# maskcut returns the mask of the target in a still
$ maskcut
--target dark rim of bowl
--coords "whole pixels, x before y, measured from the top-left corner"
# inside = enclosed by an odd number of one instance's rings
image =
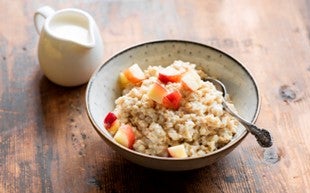
[[[203,156],[183,158],[159,157],[141,153],[125,147],[117,143],[110,138],[106,136],[106,135],[95,122],[91,113],[89,109],[89,102],[88,104],[89,96],[89,91],[91,88],[93,81],[96,77],[97,73],[108,63],[119,56],[129,51],[143,46],[155,44],[170,43],[177,43],[190,44],[207,48],[216,51],[237,63],[247,74],[248,76],[254,84],[255,89],[258,101],[257,102],[255,114],[252,118],[251,123],[255,123],[259,114],[261,106],[261,100],[258,87],[252,75],[246,67],[242,65],[243,64],[228,54],[216,48],[200,43],[192,41],[184,40],[173,40],[167,39],[169,40],[162,40],[146,42],[130,47],[121,51],[113,56],[96,69],[92,75],[87,85],[86,91],[86,95],[85,99],[86,103],[87,114],[93,126],[101,137],[103,136],[106,139],[111,143],[126,151],[130,152],[138,156],[165,161],[173,160],[176,161],[180,161],[198,159],[204,159],[210,156],[218,153],[229,148],[230,147],[235,145],[243,140],[248,133],[247,129],[238,137],[221,148],[207,154]]]

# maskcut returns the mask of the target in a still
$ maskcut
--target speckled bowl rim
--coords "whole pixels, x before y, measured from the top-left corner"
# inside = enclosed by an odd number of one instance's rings
[[[241,67],[251,80],[253,82],[257,96],[258,102],[257,100],[256,110],[254,115],[250,123],[255,123],[258,117],[260,111],[261,105],[261,99],[258,86],[252,75],[246,67],[240,62],[228,54],[218,49],[211,46],[196,42],[192,41],[184,40],[172,40],[162,40],[146,42],[139,44],[133,46],[123,50],[113,56],[96,69],[92,75],[87,85],[85,101],[86,103],[87,114],[93,126],[99,135],[107,140],[111,143],[125,150],[138,156],[144,157],[150,159],[160,160],[167,161],[179,161],[190,160],[205,159],[208,157],[221,152],[231,147],[236,145],[242,141],[247,135],[249,131],[245,130],[239,137],[219,149],[209,153],[203,156],[196,157],[180,158],[162,157],[145,154],[127,148],[117,143],[105,134],[95,122],[91,113],[88,101],[89,101],[89,91],[91,88],[94,80],[95,80],[98,73],[105,65],[114,59],[127,52],[135,49],[140,47],[154,44],[171,43],[176,43],[191,44],[195,46],[199,46],[207,48],[217,52],[224,55],[228,58],[232,60]]]

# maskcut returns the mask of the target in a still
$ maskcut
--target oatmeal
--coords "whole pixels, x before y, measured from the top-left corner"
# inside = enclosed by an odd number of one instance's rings
[[[143,72],[137,64],[135,64],[120,74],[120,81],[123,87],[122,96],[115,101],[116,107],[104,120],[106,129],[113,135],[115,140],[119,143],[138,152],[150,155],[165,157],[193,157],[202,156],[218,149],[229,143],[235,134],[238,124],[237,120],[224,111],[222,104],[223,100],[222,93],[216,89],[214,85],[210,82],[201,80],[208,76],[202,71],[196,69],[196,65],[186,62],[176,61],[168,67],[156,66],[150,66]]]

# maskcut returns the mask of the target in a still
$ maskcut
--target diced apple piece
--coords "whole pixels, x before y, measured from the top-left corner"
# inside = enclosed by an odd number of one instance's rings
[[[165,84],[169,82],[179,82],[181,78],[182,75],[183,74],[174,68],[169,66],[169,67],[164,68],[164,69],[159,72],[158,79]]]
[[[158,103],[161,104],[164,97],[165,96],[166,96],[168,92],[163,86],[158,83],[154,83],[151,88],[149,92],[148,93],[148,97]]]
[[[114,138],[116,141],[118,143],[128,148],[132,149],[135,141],[135,135],[133,131],[133,128],[129,125],[121,125],[118,130],[114,136]]]
[[[168,148],[168,151],[171,157],[176,158],[185,158],[189,156],[187,155],[185,147],[182,143],[181,145],[173,146]]]
[[[116,115],[112,112],[109,112],[105,118],[104,121],[104,127],[113,135],[115,134],[118,129],[120,125],[120,124],[119,120],[118,120]]]
[[[134,84],[138,83],[145,79],[145,77],[144,73],[141,68],[140,68],[138,64],[135,64],[133,65],[124,71],[124,73],[125,77],[129,80],[128,81]]]
[[[178,91],[174,91],[168,94],[164,97],[162,102],[163,106],[167,107],[165,108],[170,108],[176,110],[180,107],[180,104],[182,97],[181,93]]]
[[[122,88],[124,88],[130,83],[129,80],[128,80],[123,72],[121,72],[119,76],[119,82]]]
[[[182,78],[181,77],[182,86],[189,90],[194,91],[198,89],[199,87],[200,89],[201,83],[201,79],[199,75],[194,71],[190,71],[185,74],[184,74]]]
[[[106,128],[110,128],[115,120],[117,120],[117,116],[112,112],[109,112],[106,116],[104,120],[104,127]]]
[[[120,126],[120,122],[117,118],[112,124],[110,128],[106,130],[108,130],[112,135],[116,135],[115,134],[118,130]]]

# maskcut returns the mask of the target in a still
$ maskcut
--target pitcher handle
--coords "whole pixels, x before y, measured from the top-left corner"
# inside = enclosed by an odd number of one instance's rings
[[[55,12],[53,8],[52,10],[52,8],[48,6],[45,6],[40,8],[35,12],[34,17],[34,24],[37,32],[39,35],[44,25],[45,21],[46,18],[54,14]]]

